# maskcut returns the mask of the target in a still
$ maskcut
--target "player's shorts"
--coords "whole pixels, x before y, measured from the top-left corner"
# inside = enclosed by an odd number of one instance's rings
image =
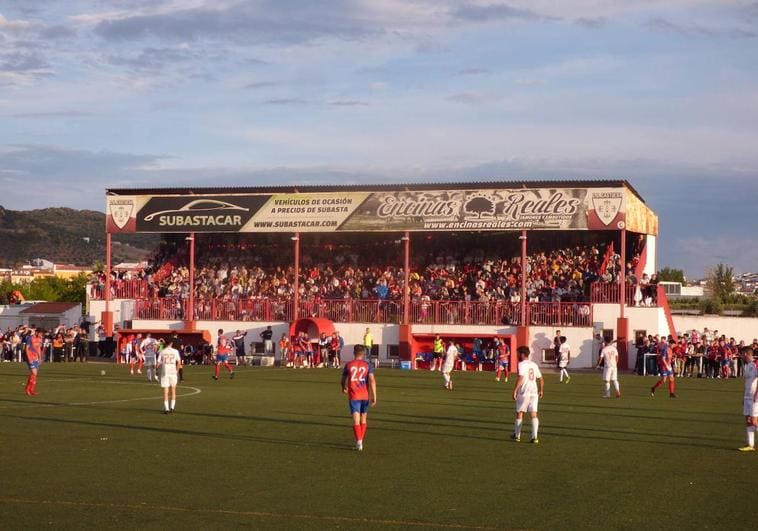
[[[503,368],[508,369],[509,367],[509,362],[507,361],[498,361],[497,365],[499,368]]]
[[[603,369],[603,380],[606,381],[615,381],[618,379],[617,372],[617,368],[607,367]]]
[[[758,403],[753,400],[752,397],[745,397],[743,401],[743,415],[745,416],[758,417]]]
[[[516,402],[516,412],[538,412],[538,407],[539,398],[537,395],[529,396],[524,396],[518,395]]]
[[[566,368],[568,365],[568,361],[562,360],[560,360],[558,366],[560,368]]]
[[[662,376],[673,376],[673,371],[670,367],[660,366],[658,367],[659,371],[659,375]]]
[[[165,388],[174,387],[177,385],[177,375],[163,375],[160,379],[160,384],[161,388]]]
[[[368,412],[370,405],[369,400],[349,400],[349,407],[351,414],[357,413],[364,414]]]
[[[228,359],[228,356],[226,355],[217,355],[216,358],[216,363],[226,363]]]
[[[38,370],[40,365],[39,360],[35,360],[34,362],[28,363],[27,364],[29,370],[36,369]]]

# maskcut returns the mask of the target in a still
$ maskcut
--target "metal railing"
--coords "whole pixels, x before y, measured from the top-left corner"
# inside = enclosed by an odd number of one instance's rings
[[[507,301],[477,302],[455,301],[413,301],[410,306],[409,319],[412,324],[486,325],[496,326],[521,324],[520,304]],[[397,324],[403,322],[403,304],[397,301],[337,299],[315,299],[300,301],[298,317],[324,318],[337,322],[351,322]],[[208,299],[194,299],[194,320],[253,321],[292,321],[294,316],[292,300],[253,299],[228,300],[219,298]],[[593,307],[591,303],[581,302],[529,302],[527,306],[527,324],[537,326],[587,327],[592,326]],[[146,320],[186,320],[187,299],[175,298],[154,298],[150,299],[136,299],[134,307],[134,318]]]
[[[645,287],[632,285],[625,286],[626,306],[645,306],[654,307],[658,305],[658,291],[654,284],[649,287]],[[615,283],[597,282],[591,284],[590,293],[590,302],[597,303],[620,304],[620,295],[619,284]]]

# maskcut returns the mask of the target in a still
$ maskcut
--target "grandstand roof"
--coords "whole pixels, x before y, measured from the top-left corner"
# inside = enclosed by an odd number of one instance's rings
[[[362,183],[356,184],[294,185],[242,187],[175,187],[153,188],[106,188],[107,194],[116,195],[196,195],[229,194],[284,193],[329,192],[339,191],[343,192],[358,191],[372,192],[378,191],[433,190],[463,190],[475,188],[484,189],[502,188],[506,189],[521,188],[527,189],[534,188],[572,187],[583,188],[604,188],[625,187],[644,203],[644,199],[627,180],[546,180],[530,181],[487,181],[465,182],[435,182],[382,184]]]

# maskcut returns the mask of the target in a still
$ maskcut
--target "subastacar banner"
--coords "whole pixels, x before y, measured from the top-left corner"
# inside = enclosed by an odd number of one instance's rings
[[[425,231],[548,230],[617,230],[624,227],[627,203],[625,188],[582,188],[526,189],[503,189],[367,192],[327,192],[321,193],[143,196],[107,196],[107,228],[109,232],[250,232]]]

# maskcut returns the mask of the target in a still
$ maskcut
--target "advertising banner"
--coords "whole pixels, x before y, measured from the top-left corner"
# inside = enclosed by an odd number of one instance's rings
[[[338,192],[258,194],[140,196],[107,196],[107,230],[114,233],[125,232],[187,233],[192,232],[315,232],[460,231],[546,230],[618,230],[626,225],[627,191],[623,188],[524,188],[517,189],[425,190],[378,192]]]

